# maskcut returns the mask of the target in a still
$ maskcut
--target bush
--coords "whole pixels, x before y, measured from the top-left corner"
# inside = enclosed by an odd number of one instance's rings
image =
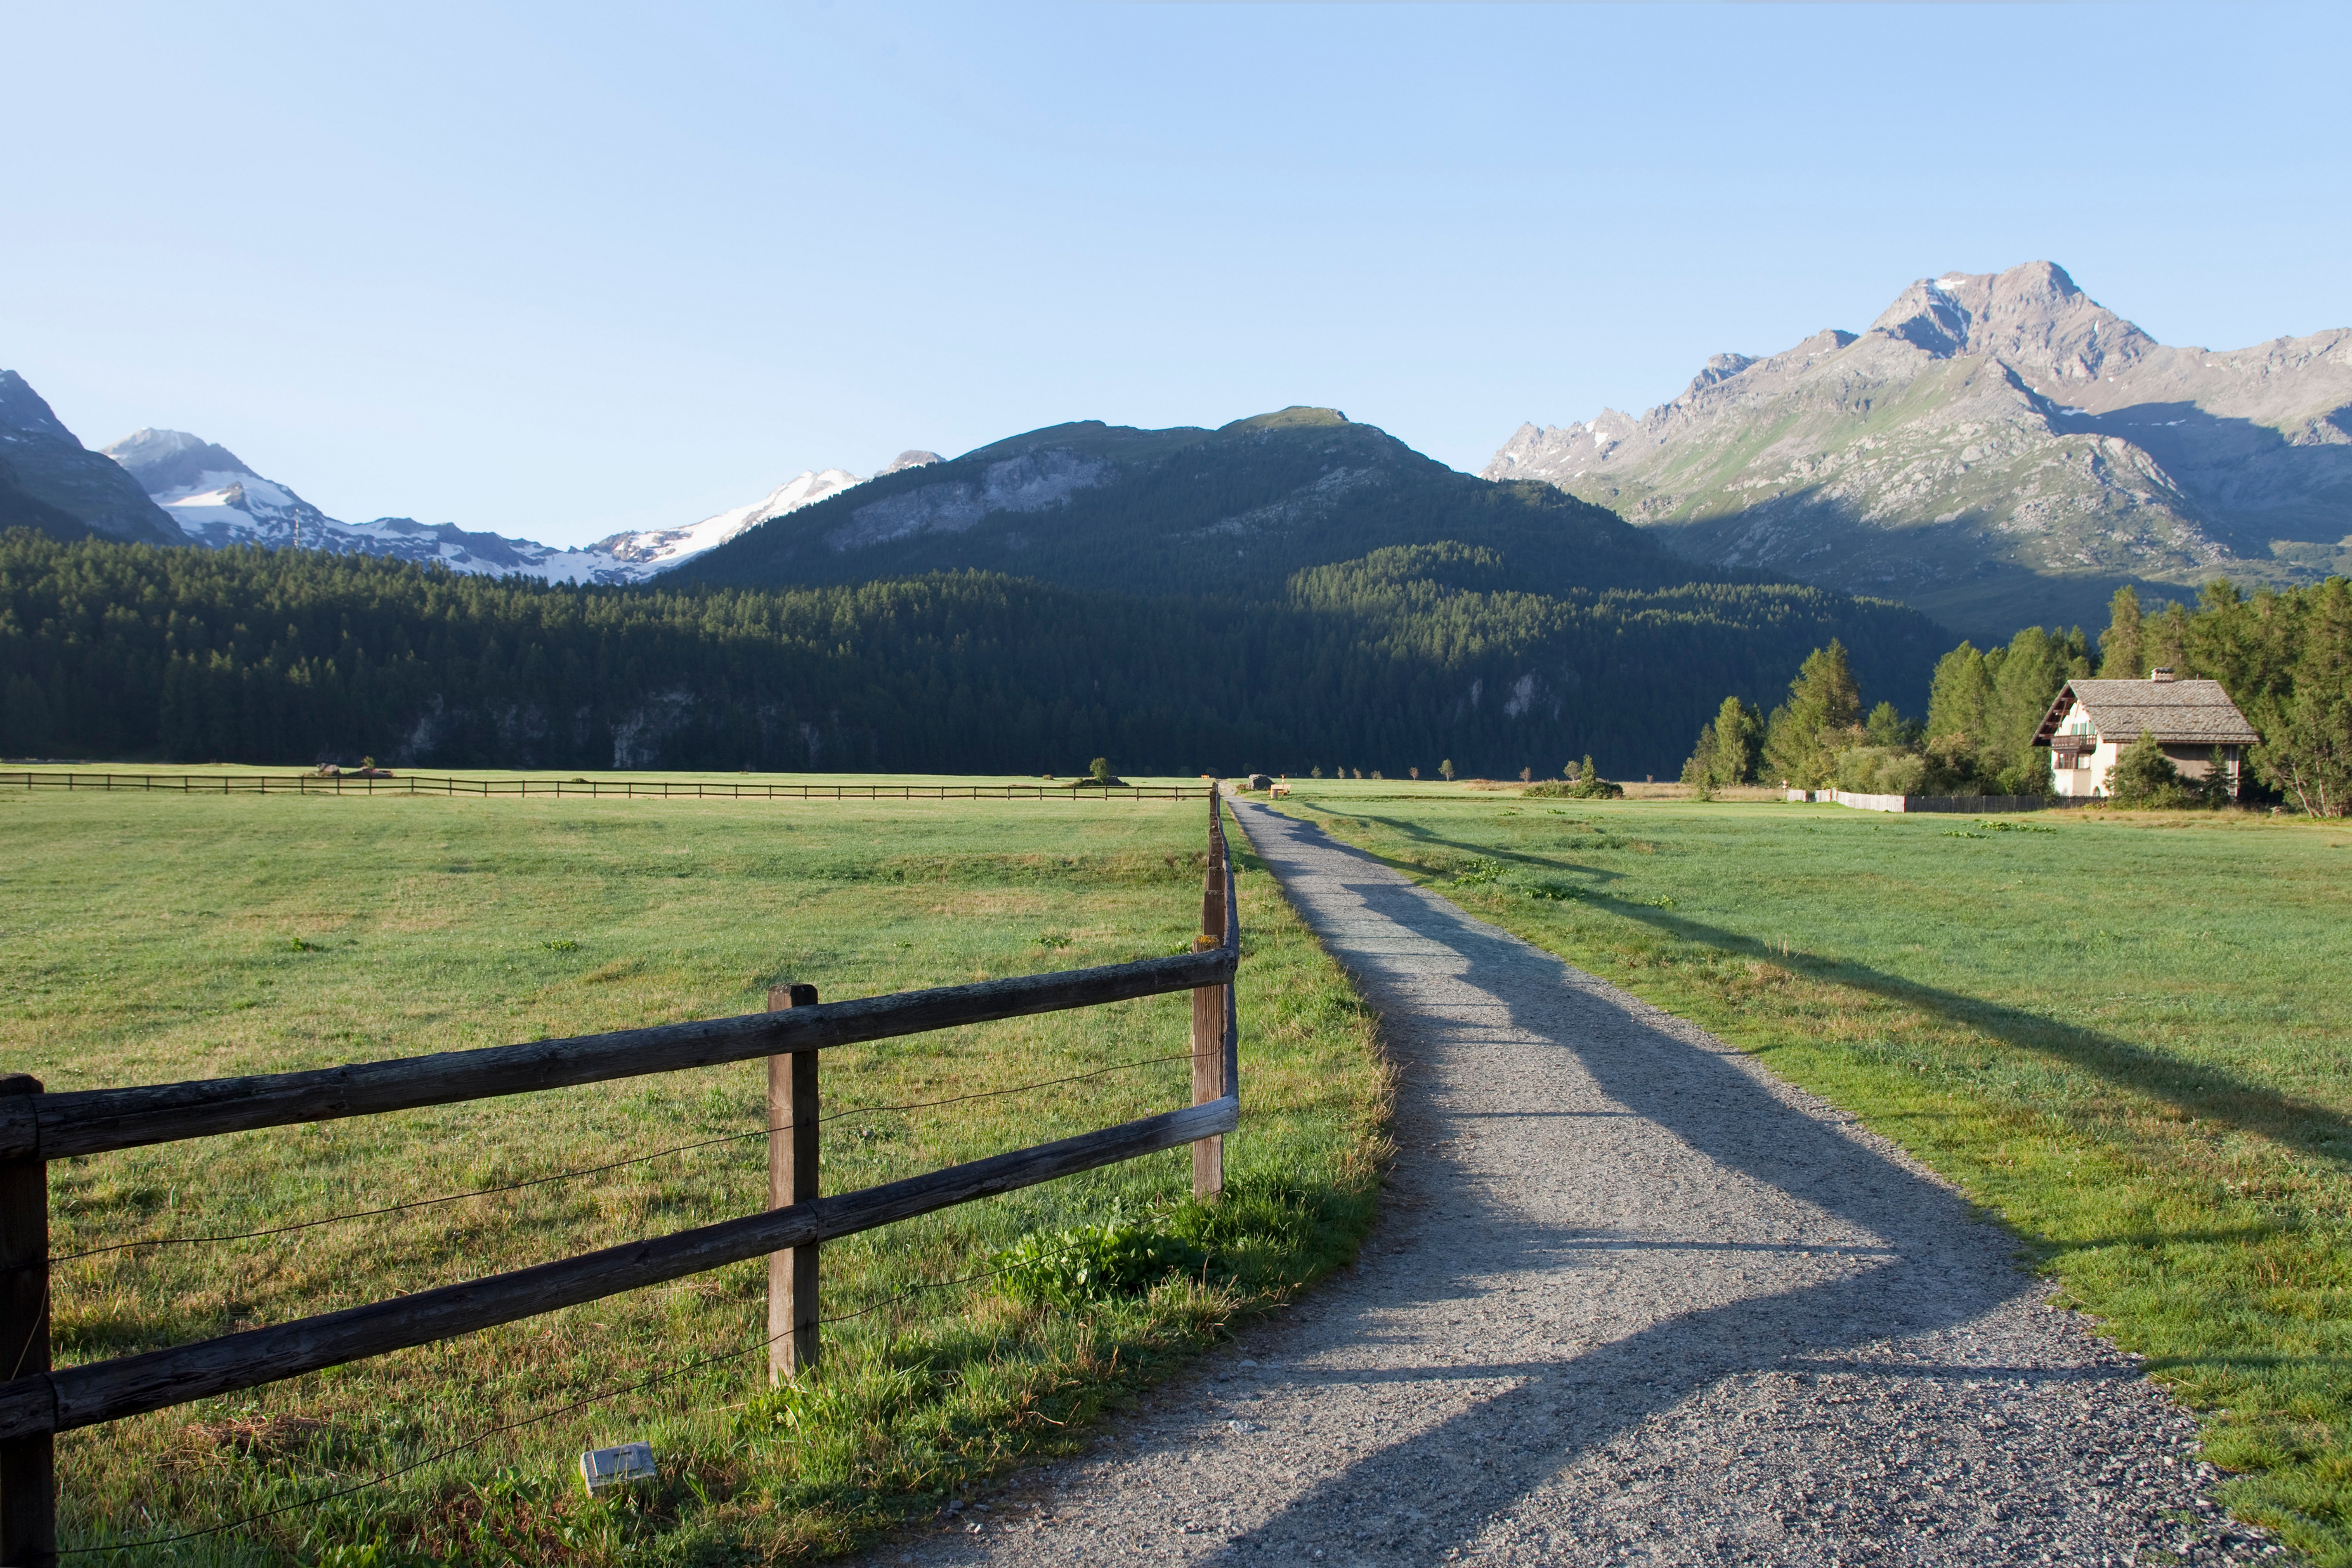
[[[1571,782],[1567,784],[1563,793],[1575,798],[1589,799],[1599,798],[1602,799],[1622,798],[1623,795],[1622,787],[1600,776],[1591,756],[1587,754]]]
[[[1849,749],[1837,754],[1834,769],[1836,788],[1854,794],[1899,795],[1923,794],[1928,770],[1927,758],[1910,750],[1889,746],[1868,746]]]
[[[1180,1277],[1202,1279],[1251,1291],[1286,1288],[1352,1257],[1370,1196],[1309,1189],[1282,1175],[1256,1174],[1234,1178],[1217,1201],[1204,1205],[1187,1199],[1132,1215],[1115,1203],[1100,1223],[1050,1232],[1028,1232],[995,1257],[1004,1291],[1018,1300],[1068,1309],[1144,1296],[1162,1281]]]
[[[1188,1201],[1178,1205],[1166,1215],[1166,1229],[1180,1240],[1204,1249],[1210,1279],[1232,1281],[1252,1290],[1301,1282],[1313,1268],[1338,1266],[1353,1252],[1349,1216],[1353,1205],[1366,1200],[1310,1189],[1286,1177],[1267,1173],[1232,1180],[1218,1201],[1205,1205]]]
[[[1521,794],[1526,796],[1600,799],[1622,798],[1623,791],[1621,786],[1600,776],[1591,755],[1586,755],[1580,765],[1572,764],[1563,770],[1569,776],[1561,781],[1543,781],[1528,785]]]
[[[2144,730],[2137,740],[2124,749],[2107,777],[2107,796],[2116,805],[2145,807],[2171,807],[2198,804],[2201,796],[2186,784],[2178,769],[2149,731]]]
[[[1115,1204],[1104,1222],[1050,1233],[1027,1232],[996,1257],[1007,1293],[1023,1301],[1068,1308],[1142,1294],[1167,1277],[1201,1271],[1208,1261],[1206,1251],[1182,1237],[1164,1232],[1145,1216],[1129,1216]]]

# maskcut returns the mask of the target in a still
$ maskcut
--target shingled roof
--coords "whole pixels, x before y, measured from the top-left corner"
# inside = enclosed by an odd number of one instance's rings
[[[2126,743],[2147,731],[2160,743],[2200,746],[2255,744],[2261,738],[2236,708],[2221,683],[2209,679],[2135,680],[2078,679],[2069,681],[2050,708],[2035,737],[2034,745],[2047,747],[2073,701],[2080,701],[2102,739]]]

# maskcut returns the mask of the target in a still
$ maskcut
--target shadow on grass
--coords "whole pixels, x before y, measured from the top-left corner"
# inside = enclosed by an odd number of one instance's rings
[[[2313,1155],[2307,1144],[2314,1131],[2331,1136],[2352,1135],[2352,1118],[2323,1105],[2280,1092],[2215,1065],[2185,1061],[2099,1031],[2063,1023],[2001,1004],[1932,987],[1849,961],[1815,960],[1802,954],[1776,954],[1767,942],[1596,892],[1585,901],[1679,939],[1745,958],[1770,962],[1805,977],[1844,985],[1893,1003],[1912,1006],[1977,1030],[2017,1049],[2051,1059],[2197,1119],[2217,1121]],[[2189,1076],[2200,1080],[2195,1090],[2169,1087],[2163,1079]]]
[[[1465,854],[1543,870],[1574,870],[1604,881],[1622,880],[1621,874],[1580,863],[1562,863],[1555,857],[1469,843],[1435,835],[1409,821],[1325,810],[1323,815],[1385,828],[1430,846],[1455,850]],[[1349,847],[1401,872],[1426,874],[1429,868],[1390,858],[1363,844],[1349,841]],[[1319,824],[1306,823],[1319,829]]]
[[[2048,1240],[2042,1243],[2043,1250],[2053,1253],[2084,1252],[2110,1247],[2149,1248],[2168,1246],[2216,1246],[2244,1245],[2273,1238],[2284,1233],[2282,1226],[2268,1225],[2252,1225],[2224,1228],[2163,1232],[2141,1232],[2069,1240]]]
[[[1379,1005],[1425,1013],[1399,1037],[1414,1049],[1398,1110],[1399,1139],[1426,1152],[1393,1173],[1391,1213],[1370,1268],[1332,1299],[1312,1344],[1285,1348],[1286,1377],[1306,1384],[1427,1384],[1460,1407],[1377,1432],[1232,1539],[1231,1551],[1290,1563],[1328,1551],[1335,1520],[1346,1521],[1345,1556],[1370,1563],[1427,1563],[1485,1541],[1496,1520],[1552,1486],[1561,1471],[1729,1380],[1843,1371],[1872,1393],[1916,1374],[1969,1386],[1997,1374],[2059,1406],[2138,1374],[2127,1363],[2070,1356],[2041,1365],[2014,1365],[2005,1333],[1971,1325],[2012,1320],[2033,1281],[2005,1264],[2013,1245],[1956,1194],[1779,1097],[1728,1049],[1528,958],[1526,945],[1459,909],[1390,876],[1361,877],[1319,855],[1292,858],[1303,912]],[[1595,1108],[1655,1125],[1660,1135],[1641,1145],[1668,1198],[1655,1210],[1533,1202],[1529,1194],[1584,1169],[1580,1106],[1549,1101],[1582,1076]],[[1465,1327],[1506,1279],[1540,1289],[1559,1318],[1540,1349],[1521,1331]],[[1835,1521],[1841,1537],[1856,1542],[1909,1539],[1906,1521],[1892,1509]],[[1510,1110],[1465,1107],[1454,1086],[1487,1072],[1508,1074]],[[1837,1441],[1873,1440],[1909,1419],[1890,1404],[1883,1418],[1840,1415]],[[1764,1504],[1745,1521],[1763,1545],[1810,1558]],[[1511,1141],[1509,1153],[1476,1155],[1460,1135],[1472,1116]],[[1529,1192],[1496,1193],[1496,1159],[1547,1174]],[[1327,1363],[1322,1345],[1368,1347]],[[1367,1409],[1408,1411],[1421,1394]],[[947,1561],[979,1557],[957,1542]]]
[[[1772,963],[1806,978],[1845,985],[1892,1003],[1913,1006],[1983,1033],[2005,1045],[2057,1062],[2201,1121],[2210,1121],[2272,1140],[2301,1154],[2341,1161],[2346,1157],[2308,1148],[2313,1133],[2352,1137],[2352,1118],[2323,1105],[2280,1092],[2215,1065],[2189,1062],[2106,1034],[1979,998],[1929,986],[1851,961],[1816,960],[1801,953],[1782,953],[1767,942],[1645,905],[1622,900],[1596,889],[1579,901],[1643,924],[1665,936],[1738,957]],[[1619,879],[1617,874],[1548,858],[1486,849],[1411,830],[1410,825],[1366,816],[1351,820],[1379,824],[1428,843],[1511,861],[1533,870],[1574,871],[1606,881]],[[1426,876],[1428,868],[1354,842],[1348,847],[1407,876]],[[2164,1079],[2194,1076],[2195,1089],[2168,1086]]]

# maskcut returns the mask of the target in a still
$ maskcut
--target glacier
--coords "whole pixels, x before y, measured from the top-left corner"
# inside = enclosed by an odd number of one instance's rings
[[[630,584],[656,576],[751,528],[864,482],[862,477],[841,468],[803,471],[761,499],[681,527],[615,533],[584,547],[558,548],[537,542],[393,516],[352,524],[328,516],[283,484],[260,476],[225,448],[185,432],[143,428],[101,449],[129,472],[193,542],[215,549],[246,544],[392,557],[475,574],[516,575],[558,584]]]

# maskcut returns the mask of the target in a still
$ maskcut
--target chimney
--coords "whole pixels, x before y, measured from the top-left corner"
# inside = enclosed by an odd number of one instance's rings
[[[2159,683],[2169,683],[2175,679],[2175,672],[2173,667],[2158,667],[2151,671],[2151,680]]]

